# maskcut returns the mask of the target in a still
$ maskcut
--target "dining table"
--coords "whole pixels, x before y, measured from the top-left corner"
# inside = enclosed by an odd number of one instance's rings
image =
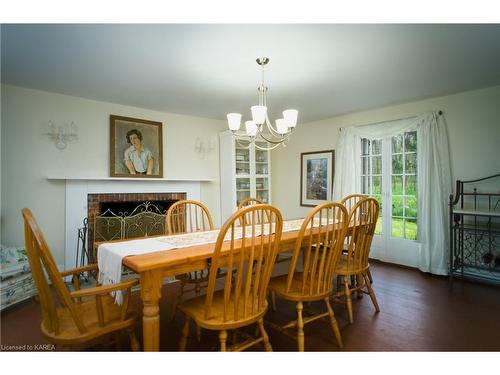
[[[139,275],[140,283],[140,295],[143,305],[142,317],[143,333],[143,351],[160,351],[160,313],[159,302],[162,297],[163,280],[167,277],[172,277],[196,271],[207,269],[214,251],[215,241],[210,243],[196,244],[179,248],[173,248],[166,246],[166,250],[156,249],[154,252],[125,256],[121,264]],[[300,225],[304,219],[296,219],[283,222],[283,227],[288,229],[283,231],[278,248],[278,254],[292,250],[299,233]],[[227,240],[221,248],[221,255],[230,248]],[[108,243],[128,242],[121,240],[104,242],[95,245],[104,245]],[[241,240],[235,240],[235,246],[241,246]],[[194,234],[187,233],[182,235],[188,238]],[[168,240],[168,235],[162,237]]]

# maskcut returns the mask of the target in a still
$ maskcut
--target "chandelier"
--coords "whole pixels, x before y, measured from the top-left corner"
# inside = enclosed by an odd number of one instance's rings
[[[297,123],[298,110],[290,109],[283,111],[283,118],[276,119],[274,127],[269,119],[267,108],[267,99],[266,94],[268,89],[264,83],[264,68],[269,62],[269,58],[265,57],[256,59],[257,64],[261,66],[262,70],[262,79],[261,84],[258,88],[258,105],[251,107],[252,120],[245,121],[245,132],[239,132],[242,116],[240,113],[227,113],[228,125],[235,139],[240,146],[248,148],[253,143],[256,148],[263,150],[271,150],[281,145],[286,146],[291,134]],[[262,141],[267,143],[267,148],[255,142]]]

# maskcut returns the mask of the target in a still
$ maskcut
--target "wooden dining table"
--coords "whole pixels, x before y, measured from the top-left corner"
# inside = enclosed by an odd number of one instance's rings
[[[162,288],[164,278],[206,269],[213,254],[215,243],[206,243],[208,244],[196,245],[175,249],[171,249],[136,255],[127,256],[123,258],[122,264],[138,274],[140,279],[140,294],[143,305],[143,345],[144,351],[159,351],[160,345],[160,313],[159,302],[162,296]],[[293,249],[300,230],[295,230],[282,233],[279,246],[279,253],[287,252]],[[226,248],[229,249],[229,243],[224,243],[220,253],[223,255]],[[241,240],[235,240],[235,246],[241,246]]]

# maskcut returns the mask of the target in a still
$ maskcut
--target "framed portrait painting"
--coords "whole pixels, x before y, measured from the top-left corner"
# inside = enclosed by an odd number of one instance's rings
[[[321,151],[301,153],[301,191],[300,206],[315,206],[332,200],[332,192],[334,173],[334,150],[328,150],[326,151]]]
[[[136,178],[140,177],[163,178],[162,134],[162,123],[154,121],[111,115],[110,118],[110,165],[111,169],[110,173],[111,177],[125,177]]]

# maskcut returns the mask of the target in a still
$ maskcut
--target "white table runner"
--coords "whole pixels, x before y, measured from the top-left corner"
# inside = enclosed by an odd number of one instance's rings
[[[153,238],[145,238],[109,243],[104,243],[98,246],[98,254],[99,282],[104,285],[120,283],[122,274],[122,261],[125,256],[137,255],[193,246],[212,243],[216,242],[220,230],[213,230],[202,232],[186,233],[177,235],[157,237]],[[303,219],[295,219],[283,222],[283,232],[299,230],[303,222]],[[238,227],[235,230],[235,239],[242,239],[242,229]],[[122,304],[122,294],[119,292],[114,294],[116,303]],[[264,234],[269,234],[269,224],[264,224]],[[260,226],[257,226],[255,235],[260,236]],[[247,231],[244,237],[251,237],[253,232]],[[316,227],[320,222],[316,218],[314,224]],[[326,224],[326,219],[323,219],[321,223]],[[231,235],[228,232],[226,239]]]

